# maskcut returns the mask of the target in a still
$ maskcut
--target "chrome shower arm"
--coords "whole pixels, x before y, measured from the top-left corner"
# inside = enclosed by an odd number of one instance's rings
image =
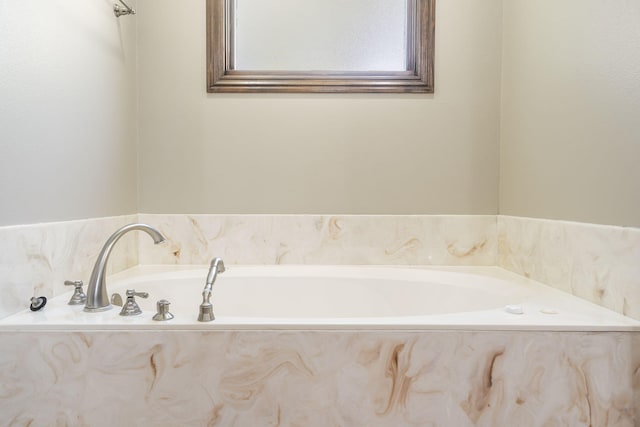
[[[116,17],[119,17],[125,15],[133,15],[136,13],[135,10],[130,7],[122,0],[118,0],[124,7],[123,9],[119,4],[114,4],[114,13]]]

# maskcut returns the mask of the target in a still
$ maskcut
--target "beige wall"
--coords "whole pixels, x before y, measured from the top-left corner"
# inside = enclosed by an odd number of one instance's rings
[[[164,0],[139,0],[137,18],[139,33],[139,211],[150,213],[336,213],[402,214],[421,213],[460,214],[496,214],[498,207],[498,166],[502,0],[446,0],[437,4],[436,95],[226,95],[205,93],[205,0],[168,1]]]
[[[610,2],[602,0],[506,0],[504,6],[501,171],[500,214],[622,225],[640,226],[640,2],[633,0]]]
[[[135,20],[115,19],[112,10],[113,2],[106,0],[50,0],[4,1],[0,2],[0,225],[5,225],[117,215],[136,212],[135,104]]]
[[[0,225],[18,224],[141,212],[160,213],[497,213],[499,170],[501,214],[640,226],[640,124],[640,25],[640,2],[628,0],[613,4],[598,0],[483,1],[459,0],[437,2],[436,95],[206,95],[204,88],[204,0],[183,0],[180,7],[167,0],[139,0],[137,17],[113,18],[111,1],[41,0],[0,4]],[[139,26],[139,102],[138,187],[136,193],[135,25]],[[499,115],[502,62],[502,121]]]

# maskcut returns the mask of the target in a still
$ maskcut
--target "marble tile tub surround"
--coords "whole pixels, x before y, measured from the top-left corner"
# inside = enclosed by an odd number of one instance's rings
[[[82,280],[87,282],[101,248],[110,235],[120,227],[138,220],[136,215],[18,226],[0,227],[0,318],[27,308],[31,297],[43,295],[49,298],[70,290],[63,285],[65,280]],[[137,233],[131,233],[120,240],[112,253],[108,267],[109,274],[138,265],[137,242]]]
[[[141,214],[127,216],[0,228],[0,286],[4,294],[0,301],[0,318],[23,309],[27,300],[35,294],[53,296],[65,291],[62,284],[67,279],[88,279],[97,254],[109,235],[122,225],[134,222],[146,222],[159,228],[168,238],[168,245],[158,248],[149,239],[138,239],[138,233],[131,233],[119,242],[110,262],[111,271],[117,271],[140,264],[207,264],[212,257],[223,255],[228,264],[383,264],[498,266],[581,297],[636,319],[640,319],[640,229],[493,215],[469,216],[432,215],[404,216],[241,215],[168,215]]]
[[[498,216],[498,233],[499,249],[498,266],[554,287],[636,319],[640,319],[640,228],[605,226],[571,222],[504,216]]]
[[[169,250],[154,250],[152,243],[139,239],[139,258],[141,264],[207,264],[214,256],[222,256],[228,264],[353,264],[481,266],[494,266],[497,260],[496,219],[495,215],[407,215],[378,216],[356,215],[332,216],[326,215],[171,215],[139,214],[139,221],[155,225],[166,237],[170,246]]]
[[[640,425],[640,335],[636,333],[486,332],[396,332],[231,331],[127,332],[119,331],[82,333],[0,333],[4,350],[0,354],[0,424],[11,426],[89,425],[94,426],[270,426],[460,426],[566,426],[631,427]]]

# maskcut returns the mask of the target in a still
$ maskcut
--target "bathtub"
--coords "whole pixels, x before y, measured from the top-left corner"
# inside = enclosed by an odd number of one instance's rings
[[[85,313],[82,306],[68,306],[71,292],[50,299],[46,307],[40,312],[23,311],[0,321],[0,328],[14,330],[122,329],[131,330],[191,329],[199,330],[232,329],[312,329],[503,330],[600,331],[640,331],[640,322],[546,286],[494,267],[450,268],[359,266],[229,266],[224,274],[219,274],[213,289],[212,301],[216,320],[206,323],[196,321],[207,270],[205,266],[188,267],[140,266],[108,278],[108,294],[118,293],[124,297],[127,288],[149,293],[149,299],[135,298],[143,311],[141,315],[129,317],[119,316],[120,306],[102,313]],[[176,318],[165,322],[152,321],[157,303],[162,298],[171,302],[170,311]]]
[[[120,317],[118,307],[103,313],[85,313],[80,306],[67,306],[70,293],[52,298],[41,312],[24,311],[0,321],[0,425],[67,425],[222,426],[325,426],[416,427],[437,425],[465,427],[507,425],[539,427],[558,424],[568,425],[633,426],[640,418],[640,328],[638,322],[498,268],[462,268],[442,269],[399,267],[231,266],[216,280],[212,300],[217,319],[208,323],[196,322],[207,267],[142,267],[108,277],[108,291],[122,293],[131,288],[151,294],[147,300],[138,298],[144,313],[134,317]],[[174,319],[163,323],[151,320],[157,299],[169,299]]]

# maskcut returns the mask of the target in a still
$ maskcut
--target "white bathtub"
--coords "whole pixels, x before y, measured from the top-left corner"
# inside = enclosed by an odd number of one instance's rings
[[[149,292],[149,299],[136,298],[143,311],[142,315],[131,317],[119,317],[119,306],[102,313],[85,313],[80,306],[67,306],[70,293],[51,299],[44,310],[35,313],[27,310],[0,321],[0,329],[18,330],[151,329],[414,329],[617,331],[640,331],[639,322],[572,296],[497,268],[457,268],[443,269],[408,267],[340,266],[229,266],[224,274],[220,274],[214,286],[212,299],[216,321],[205,323],[197,322],[198,308],[207,271],[206,267],[157,267],[141,266],[110,277],[107,282],[110,295],[116,292],[124,296],[126,289]],[[160,299],[169,299],[174,319],[167,322],[152,321],[156,303]],[[520,308],[523,314],[514,314]]]

